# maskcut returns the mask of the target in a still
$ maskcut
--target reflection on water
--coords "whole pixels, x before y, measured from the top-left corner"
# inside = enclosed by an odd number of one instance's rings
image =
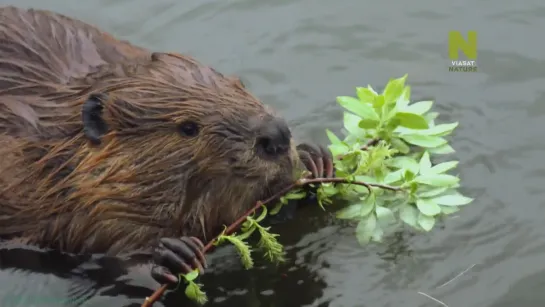
[[[316,208],[307,208],[293,221],[275,228],[288,250],[288,262],[278,267],[257,261],[255,270],[243,271],[231,247],[221,248],[211,256],[214,270],[202,279],[211,301],[209,306],[361,306],[365,307],[434,306],[440,305],[417,292],[424,292],[452,306],[474,307],[541,306],[545,247],[545,205],[543,152],[545,59],[541,30],[545,25],[545,3],[527,0],[522,4],[505,1],[390,1],[372,3],[352,0],[328,1],[189,0],[185,1],[162,0],[150,1],[107,0],[82,2],[57,0],[2,0],[1,3],[52,9],[93,23],[125,39],[158,50],[188,53],[226,73],[241,75],[246,85],[267,103],[272,105],[289,120],[298,139],[326,142],[324,127],[339,131],[342,117],[334,96],[354,94],[354,86],[371,84],[378,87],[391,78],[408,73],[414,98],[435,98],[441,121],[459,121],[460,125],[452,140],[466,194],[478,199],[456,218],[448,219],[431,233],[414,235],[404,230],[392,236],[382,245],[358,246],[351,226],[340,222]],[[158,286],[149,276],[149,268],[132,258],[73,257],[21,248],[0,249],[0,306],[137,306]],[[448,73],[447,42],[448,30],[477,30],[479,35],[479,73]],[[158,306],[186,306],[183,295],[170,293]],[[472,265],[472,269],[444,287],[436,288]]]

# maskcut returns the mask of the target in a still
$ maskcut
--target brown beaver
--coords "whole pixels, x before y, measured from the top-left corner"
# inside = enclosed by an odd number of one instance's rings
[[[113,255],[135,250],[152,251],[154,266],[152,276],[159,282],[176,282],[176,273],[189,271],[189,265],[205,266],[201,240],[210,239],[253,205],[294,180],[297,173],[306,167],[316,176],[333,176],[332,160],[328,151],[320,147],[306,144],[295,146],[287,124],[249,92],[237,77],[227,77],[187,56],[150,51],[116,39],[93,26],[49,11],[6,7],[0,9],[0,180],[0,237],[72,253],[103,253]]]

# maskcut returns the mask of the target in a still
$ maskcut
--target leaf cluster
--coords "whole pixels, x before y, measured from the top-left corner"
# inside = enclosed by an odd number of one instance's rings
[[[450,145],[445,137],[451,134],[459,122],[436,124],[437,112],[430,112],[434,101],[410,102],[410,86],[405,85],[407,74],[400,78],[390,80],[380,95],[370,86],[356,88],[356,97],[344,96],[337,97],[337,101],[344,109],[344,126],[346,134],[343,140],[327,129],[326,133],[330,141],[329,148],[335,157],[336,177],[392,186],[400,188],[403,192],[392,192],[374,188],[370,192],[363,186],[323,184],[318,191],[319,204],[331,203],[333,197],[348,200],[349,205],[337,212],[337,218],[358,221],[356,232],[357,239],[363,244],[373,241],[381,242],[385,227],[400,220],[415,229],[429,231],[433,228],[438,218],[457,212],[461,206],[468,204],[473,200],[457,191],[460,185],[458,176],[448,173],[456,168],[459,162],[453,160],[432,165],[432,156],[454,153],[454,149]],[[371,140],[381,140],[372,146],[364,146]]]
[[[267,206],[261,206],[262,210],[258,217],[247,216],[245,221],[240,228],[240,235],[236,231],[230,235],[226,234],[227,226],[224,230],[215,240],[213,244],[218,245],[227,242],[232,243],[239,255],[242,263],[245,269],[251,269],[255,265],[251,255],[253,250],[247,241],[256,231],[259,235],[258,247],[263,253],[264,258],[272,262],[279,263],[285,261],[285,254],[283,246],[277,240],[278,235],[269,232],[270,227],[263,227],[260,223],[266,218],[268,211]],[[201,285],[197,284],[193,281],[198,275],[198,269],[186,275],[181,275],[187,282],[185,293],[188,298],[200,304],[204,304],[208,300],[205,292],[201,291]]]

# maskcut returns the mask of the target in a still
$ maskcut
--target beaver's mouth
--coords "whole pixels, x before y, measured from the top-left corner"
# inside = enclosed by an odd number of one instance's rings
[[[293,162],[293,156],[287,156],[274,162],[268,161],[261,161],[260,159],[255,168],[249,167],[253,163],[235,163],[230,165],[230,177],[247,188],[246,192],[253,191],[253,195],[250,199],[255,202],[267,200],[279,192],[295,182],[297,176],[295,170],[299,165]]]
[[[269,181],[267,185],[263,187],[263,190],[256,201],[266,201],[275,196],[282,196],[278,194],[287,187],[293,184],[294,182],[293,178],[286,176],[286,177],[271,179],[273,180]]]

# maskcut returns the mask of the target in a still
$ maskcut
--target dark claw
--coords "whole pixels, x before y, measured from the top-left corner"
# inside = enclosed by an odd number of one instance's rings
[[[321,146],[312,145],[304,143],[297,146],[298,153],[301,160],[306,167],[312,174],[312,178],[334,178],[335,174],[333,162],[333,158],[329,150]]]
[[[333,157],[329,150],[321,146],[312,145],[304,143],[297,146],[297,150],[301,161],[312,174],[312,178],[335,178],[335,171],[333,161]],[[297,205],[299,207],[309,203],[313,203],[316,202],[316,198],[317,186],[312,187],[308,187],[305,189],[309,192],[304,200]]]
[[[152,268],[151,273],[153,279],[154,279],[161,284],[176,285],[178,282],[178,277],[170,273],[166,268],[154,265]]]
[[[316,177],[316,174],[318,174],[318,172],[316,164],[313,160],[311,156],[308,152],[304,151],[299,151],[299,155],[300,159],[303,163],[307,169],[307,170],[311,172],[313,177]]]
[[[153,278],[160,283],[176,284],[178,281],[178,274],[186,274],[197,268],[202,275],[207,265],[203,250],[204,246],[200,240],[194,237],[183,237],[181,238],[161,238],[158,245],[153,252],[153,259],[154,265],[151,273]]]

